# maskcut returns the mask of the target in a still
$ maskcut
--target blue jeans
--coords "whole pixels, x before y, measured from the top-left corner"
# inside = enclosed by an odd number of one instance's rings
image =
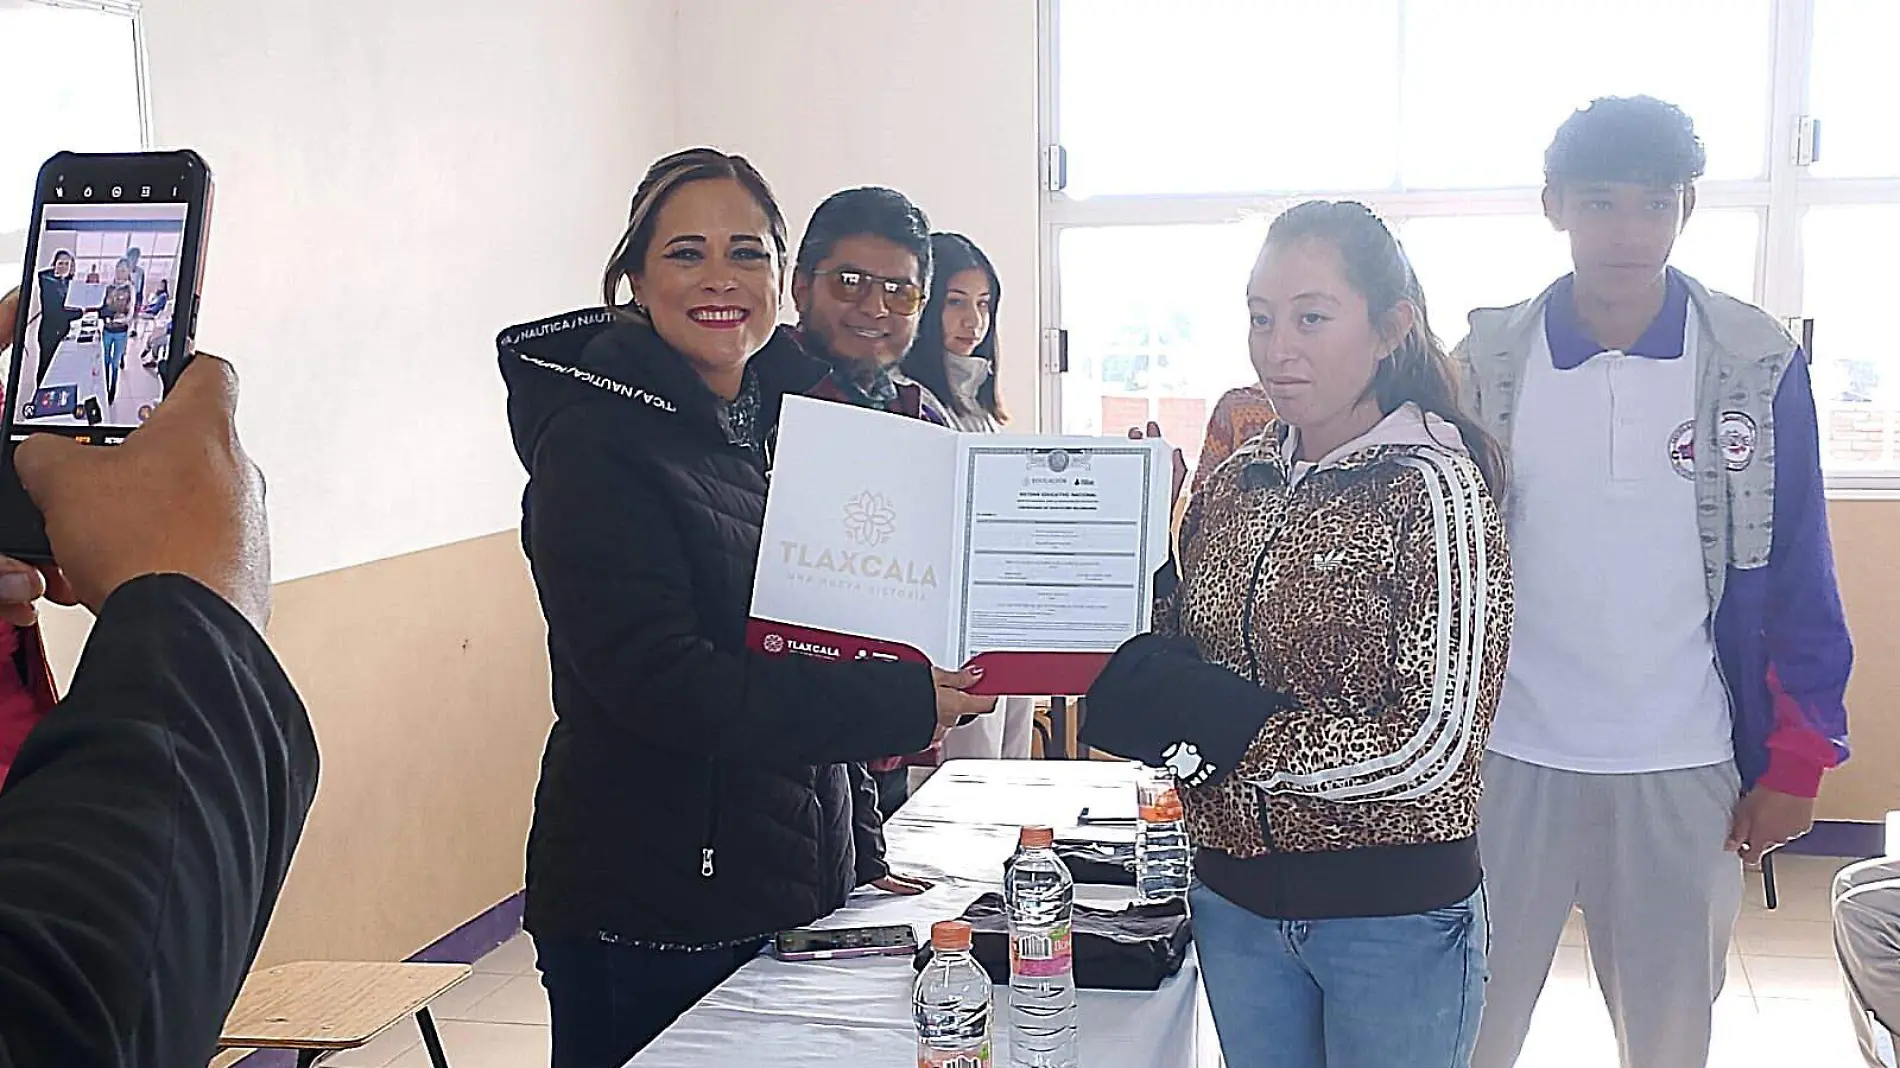
[[[104,331],[102,335],[102,351],[106,384],[109,398],[115,398],[118,384],[124,364],[129,334],[121,332]]]
[[[591,939],[536,939],[538,965],[551,1010],[552,1068],[620,1068],[693,1005],[757,954],[763,943],[694,952],[650,949]]]
[[[1194,939],[1205,986],[1226,1064],[1251,1068],[1466,1068],[1475,1043],[1484,997],[1487,920],[1483,889],[1454,906],[1409,916],[1288,921],[1267,919],[1234,904],[1197,882],[1190,893]]]

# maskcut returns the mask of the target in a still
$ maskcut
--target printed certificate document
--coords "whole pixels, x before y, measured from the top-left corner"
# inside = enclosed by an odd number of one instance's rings
[[[1083,693],[1116,647],[1150,627],[1153,575],[1168,559],[1171,506],[1171,447],[1162,442],[1106,438],[962,434],[919,421],[834,403],[788,396],[784,403],[752,604],[751,645],[767,655],[924,660],[946,669],[974,663],[986,669],[979,693],[1066,695]]]

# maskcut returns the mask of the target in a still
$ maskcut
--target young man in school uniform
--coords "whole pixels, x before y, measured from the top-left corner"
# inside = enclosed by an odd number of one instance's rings
[[[1491,978],[1474,1068],[1510,1068],[1516,1061],[1569,912],[1579,907],[1625,1068],[1690,1068],[1707,1064],[1711,1018],[1742,893],[1742,864],[1807,831],[1823,773],[1846,757],[1844,693],[1852,657],[1829,546],[1816,417],[1805,355],[1770,315],[1667,266],[1673,245],[1692,214],[1706,155],[1687,115],[1661,100],[1600,99],[1564,122],[1546,156],[1545,214],[1571,244],[1574,272],[1516,308],[1476,311],[1459,352],[1468,404],[1509,452],[1513,472],[1507,507],[1517,591],[1510,666],[1486,761],[1479,831],[1492,911]]]

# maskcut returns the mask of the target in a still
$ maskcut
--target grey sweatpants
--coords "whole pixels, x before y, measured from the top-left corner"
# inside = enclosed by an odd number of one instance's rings
[[[1900,859],[1891,856],[1854,863],[1838,873],[1833,883],[1832,912],[1836,948],[1850,996],[1851,1011],[1862,1051],[1868,1065],[1896,1065],[1894,1027],[1900,1027]]]
[[[1491,910],[1490,978],[1473,1068],[1510,1068],[1516,1061],[1572,906],[1582,910],[1591,957],[1614,1024],[1623,1068],[1699,1068],[1707,1063],[1713,1004],[1725,981],[1726,957],[1743,890],[1740,860],[1723,848],[1740,791],[1734,764],[1642,774],[1583,774],[1546,768],[1491,754],[1485,758],[1478,833]]]

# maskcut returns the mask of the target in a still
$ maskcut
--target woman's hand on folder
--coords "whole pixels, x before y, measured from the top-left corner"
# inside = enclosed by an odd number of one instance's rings
[[[940,739],[943,732],[957,725],[965,718],[989,713],[995,709],[996,698],[970,695],[964,691],[977,684],[983,673],[981,668],[966,668],[957,672],[948,672],[932,667],[936,691],[937,735]]]

